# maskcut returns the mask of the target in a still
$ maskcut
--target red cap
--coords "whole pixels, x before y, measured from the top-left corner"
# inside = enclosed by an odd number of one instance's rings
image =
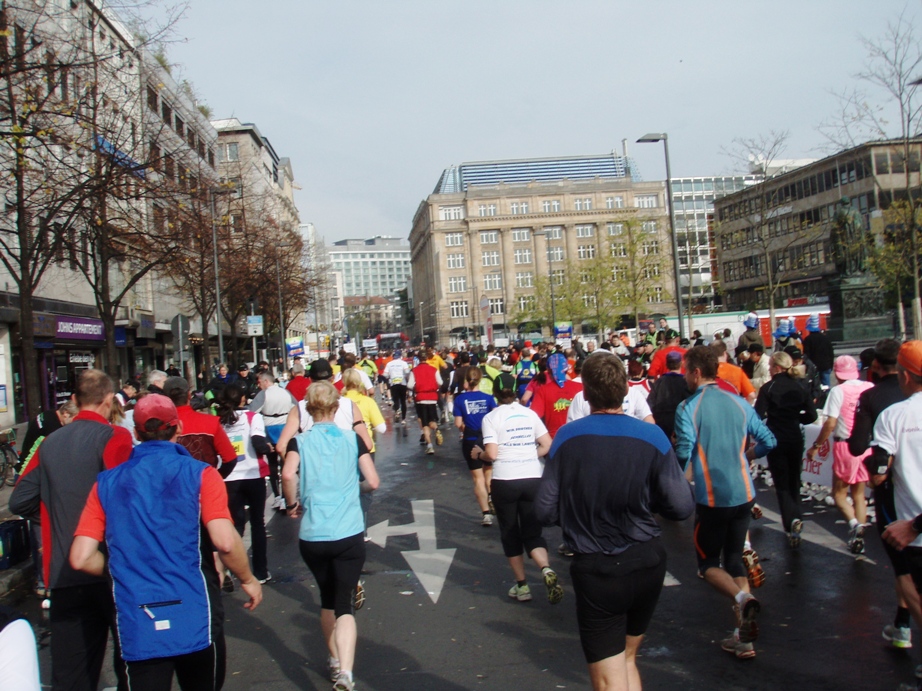
[[[140,399],[134,407],[133,418],[136,427],[145,428],[147,421],[154,419],[162,422],[158,429],[163,430],[179,424],[178,412],[171,399],[166,396],[158,394],[150,394]]]

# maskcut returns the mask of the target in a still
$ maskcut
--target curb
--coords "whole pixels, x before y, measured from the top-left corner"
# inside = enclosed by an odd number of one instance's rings
[[[0,599],[7,597],[11,591],[22,586],[30,587],[34,577],[34,568],[31,559],[27,559],[3,571],[0,571]]]

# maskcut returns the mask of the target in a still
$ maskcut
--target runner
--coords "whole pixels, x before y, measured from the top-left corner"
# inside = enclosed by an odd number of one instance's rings
[[[490,488],[493,464],[479,457],[475,460],[472,455],[475,448],[483,448],[482,422],[484,417],[496,407],[495,398],[478,390],[482,374],[479,368],[468,367],[465,371],[464,392],[454,398],[454,423],[461,433],[462,453],[470,471],[473,483],[475,497],[482,513],[482,526],[487,527],[492,526],[493,520],[490,505]]]
[[[407,391],[407,383],[410,373],[409,365],[402,359],[400,350],[394,352],[393,359],[385,365],[384,376],[388,383],[395,413],[394,420],[395,424],[402,424],[405,428],[407,409],[406,401]]]
[[[618,357],[591,355],[583,366],[584,392],[592,410],[591,416],[566,425],[555,438],[536,500],[536,513],[544,525],[559,524],[576,554],[570,571],[576,596],[580,638],[594,689],[641,689],[636,654],[658,601],[666,573],[666,554],[659,538],[661,531],[653,512],[673,520],[685,520],[694,510],[693,494],[677,463],[670,442],[656,427],[630,419],[620,409],[627,390],[626,372]]]
[[[438,428],[438,398],[442,380],[438,370],[432,365],[422,360],[410,373],[408,381],[408,388],[414,392],[415,404],[416,411],[422,433],[420,443],[426,445],[426,453],[430,455],[434,454],[432,439],[433,431],[437,445],[443,444],[443,437],[441,432]]]
[[[508,596],[521,602],[530,601],[532,597],[525,575],[523,549],[541,570],[550,604],[558,604],[564,595],[555,571],[549,566],[546,542],[534,511],[534,500],[543,470],[540,457],[545,455],[551,446],[551,438],[539,417],[516,402],[516,379],[508,373],[500,373],[493,382],[499,406],[482,419],[484,448],[474,447],[472,454],[473,460],[492,461],[494,466],[491,488],[504,551],[516,581],[508,592]]]
[[[872,387],[872,383],[858,380],[858,363],[851,356],[843,355],[835,359],[833,371],[839,384],[831,389],[822,411],[826,420],[814,444],[806,453],[811,462],[829,437],[834,435],[833,456],[833,496],[837,507],[848,522],[848,547],[853,554],[864,553],[864,532],[867,519],[867,506],[865,492],[868,476],[863,460],[871,451],[866,451],[862,456],[853,456],[849,450],[847,441],[851,432],[859,396]],[[847,502],[850,493],[853,504]]]
[[[676,455],[681,465],[692,470],[696,503],[696,515],[694,541],[698,559],[699,575],[720,593],[734,600],[737,628],[731,636],[721,642],[721,648],[742,659],[755,657],[753,642],[758,638],[757,616],[761,605],[751,592],[742,558],[744,542],[756,493],[747,462],[762,456],[775,447],[775,438],[749,405],[738,396],[722,390],[716,384],[718,366],[717,353],[706,345],[691,348],[685,355],[685,378],[693,395],[679,405],[676,416]],[[750,435],[757,443],[744,452]]]

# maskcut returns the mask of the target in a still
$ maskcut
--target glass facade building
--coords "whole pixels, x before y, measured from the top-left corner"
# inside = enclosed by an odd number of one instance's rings
[[[355,239],[344,240],[335,242],[326,249],[332,270],[342,275],[343,297],[362,296],[380,296],[388,298],[393,297],[396,291],[405,288],[410,277],[410,247],[406,241],[398,238],[378,236],[367,240]]]

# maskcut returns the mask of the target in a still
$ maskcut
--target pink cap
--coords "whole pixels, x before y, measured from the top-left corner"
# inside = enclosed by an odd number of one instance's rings
[[[855,359],[848,355],[841,355],[835,359],[833,371],[837,379],[841,381],[857,379],[859,375],[858,365]]]

